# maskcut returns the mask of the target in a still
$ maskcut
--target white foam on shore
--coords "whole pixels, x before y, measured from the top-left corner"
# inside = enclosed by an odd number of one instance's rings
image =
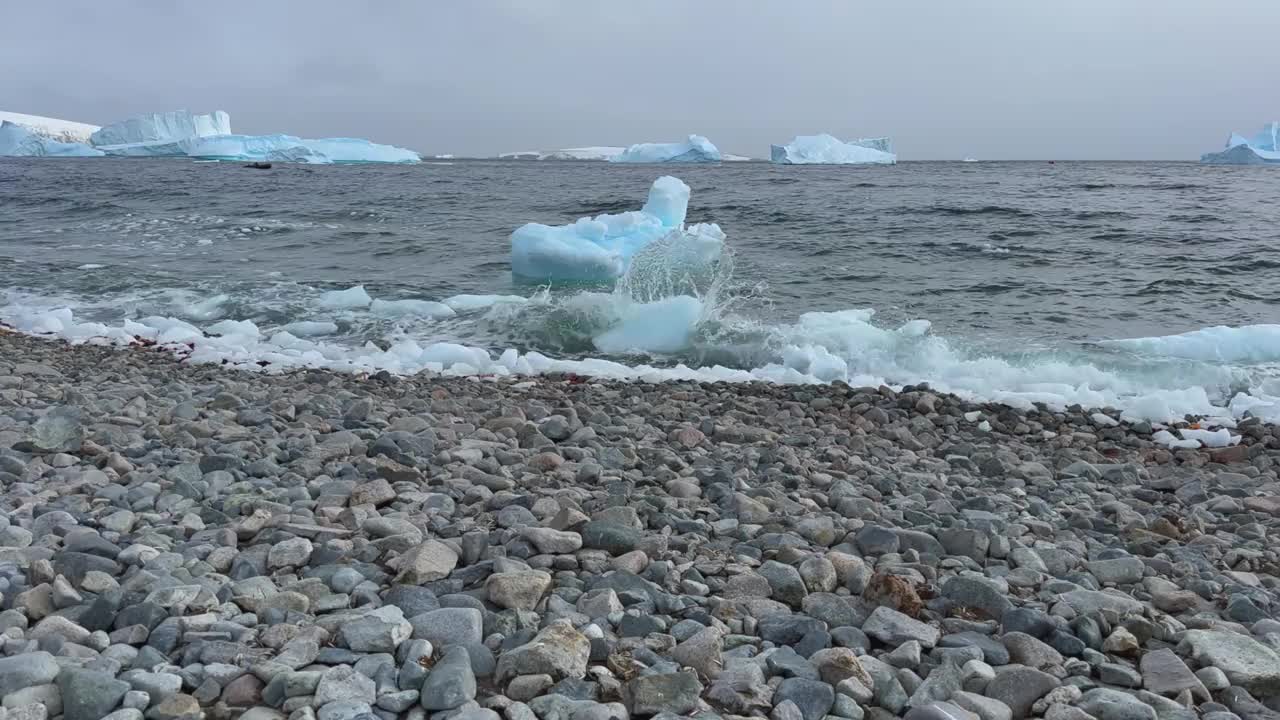
[[[496,305],[522,305],[530,301],[526,297],[515,295],[492,295],[458,294],[445,299],[443,303],[457,313],[470,312],[488,309]]]
[[[62,338],[75,343],[127,344],[139,338],[155,342],[195,362],[218,363],[248,370],[283,370],[302,367],[368,372],[383,370],[404,374],[429,371],[453,375],[532,375],[559,372],[604,379],[647,381],[687,380],[803,384],[840,380],[856,386],[901,385],[928,381],[935,389],[977,401],[993,401],[1024,409],[1040,402],[1057,409],[1072,405],[1120,408],[1126,420],[1173,421],[1188,415],[1207,417],[1242,417],[1247,411],[1269,422],[1280,422],[1280,388],[1265,383],[1228,399],[1218,390],[1212,394],[1205,387],[1224,388],[1240,378],[1239,368],[1206,365],[1184,385],[1172,387],[1138,373],[1106,369],[1087,362],[1037,362],[1023,366],[997,357],[965,355],[931,332],[927,321],[914,321],[892,329],[872,325],[873,310],[805,313],[797,322],[774,330],[783,343],[777,361],[748,370],[713,365],[704,367],[631,365],[604,358],[556,359],[538,352],[521,353],[511,348],[495,356],[485,349],[447,342],[423,344],[405,337],[384,350],[371,343],[355,348],[319,337],[337,331],[335,323],[320,321],[298,322],[275,331],[264,331],[250,321],[223,320],[203,328],[177,318],[153,316],[111,325],[80,320],[70,309],[11,304],[0,308],[0,319],[22,332]],[[675,297],[653,303],[638,303],[616,310],[608,329],[592,337],[601,352],[624,353],[636,350],[667,354],[685,346],[704,309],[695,298]],[[1189,431],[1167,438],[1169,447],[1224,447],[1239,441],[1227,431]]]

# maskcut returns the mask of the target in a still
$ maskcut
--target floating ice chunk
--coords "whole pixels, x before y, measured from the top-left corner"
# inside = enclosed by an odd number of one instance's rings
[[[13,157],[94,157],[103,156],[102,152],[85,144],[61,142],[35,133],[24,126],[3,120],[0,124],[0,156]]]
[[[209,298],[191,303],[181,310],[181,314],[194,320],[209,320],[221,317],[224,312],[223,306],[230,300],[229,296],[225,294],[219,294]]]
[[[643,248],[673,232],[682,231],[690,193],[689,187],[674,177],[666,176],[654,181],[643,210],[583,218],[572,224],[554,227],[533,223],[518,228],[512,235],[512,271],[515,276],[535,281],[610,282],[625,274],[633,256]],[[711,243],[723,243],[723,234],[715,224],[690,228]]]
[[[633,352],[673,353],[688,347],[694,330],[702,315],[703,305],[698,299],[688,296],[677,296],[648,303],[633,303],[622,308],[621,321],[608,330],[594,337],[593,342],[597,349],[610,354]]]
[[[455,316],[455,311],[444,303],[416,299],[388,300],[377,299],[372,301],[369,311],[374,315],[385,318],[400,318],[414,316],[433,318],[442,318]]]
[[[1261,164],[1280,163],[1280,122],[1273,121],[1267,124],[1260,133],[1252,138],[1246,138],[1238,134],[1232,133],[1227,141],[1226,150],[1202,155],[1201,162],[1208,164]]]
[[[833,354],[826,348],[820,345],[792,346],[785,348],[783,355],[783,364],[801,373],[812,376],[823,381],[843,380],[848,377],[848,365],[845,360]]]
[[[1234,363],[1253,363],[1280,362],[1280,324],[1261,324],[1238,327],[1217,326],[1175,335],[1101,341],[1102,345],[1120,348],[1146,355],[1204,361]]]
[[[335,309],[349,309],[369,307],[373,300],[362,285],[342,290],[327,291],[320,296],[319,305],[326,308]]]
[[[828,134],[798,136],[789,144],[771,146],[771,161],[780,164],[896,164],[896,156],[892,151],[891,140],[887,138],[858,139],[846,142]]]
[[[12,112],[0,111],[0,121],[7,121],[23,127],[33,133],[59,142],[88,144],[93,133],[100,129],[100,126],[46,117]]]
[[[642,143],[629,146],[625,151],[609,158],[609,162],[636,163],[655,163],[672,162],[695,163],[720,162],[722,158],[720,151],[705,137],[691,134],[685,142],[669,143]]]
[[[569,148],[541,153],[538,160],[565,160],[588,161],[607,161],[623,153],[627,148],[610,146],[594,146],[590,147]]]
[[[443,303],[456,312],[471,312],[486,309],[498,305],[516,305],[528,303],[528,299],[522,296],[512,295],[488,295],[460,294],[445,299]]]
[[[332,322],[318,321],[299,321],[283,326],[282,331],[299,338],[308,337],[315,337],[335,334],[338,330],[338,325]]]
[[[149,113],[132,117],[103,127],[92,134],[90,140],[94,146],[115,146],[154,143],[171,143],[194,137],[232,134],[228,113],[219,110],[206,114],[193,114],[185,110]]]

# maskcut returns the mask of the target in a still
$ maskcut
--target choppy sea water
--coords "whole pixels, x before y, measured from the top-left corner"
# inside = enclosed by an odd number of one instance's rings
[[[1280,295],[1280,173],[1273,168],[1199,166],[1191,163],[906,163],[891,167],[790,167],[744,162],[710,166],[624,166],[600,163],[463,161],[412,166],[280,166],[265,172],[228,164],[157,160],[8,160],[0,161],[0,320],[29,330],[75,337],[149,332],[178,342],[197,329],[210,359],[416,370],[424,367],[497,372],[560,369],[607,375],[907,383],[926,381],[961,394],[1019,404],[1035,401],[1112,405],[1140,416],[1226,413],[1227,407],[1280,418]],[[589,215],[639,209],[654,178],[672,173],[692,187],[688,221],[718,223],[727,234],[733,263],[702,296],[642,307],[604,287],[534,287],[512,281],[508,235],[526,221],[561,224]],[[342,308],[322,293],[358,285],[380,304]],[[620,328],[661,342],[604,342]],[[407,299],[447,302],[453,308],[387,302]],[[518,296],[527,302],[496,302],[492,296]]]

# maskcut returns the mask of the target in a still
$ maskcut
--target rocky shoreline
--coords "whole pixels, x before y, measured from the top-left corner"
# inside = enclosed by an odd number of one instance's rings
[[[776,720],[1023,720],[1280,720],[1280,622],[1275,619],[1279,565],[1270,534],[1280,521],[1280,428],[1245,420],[1239,445],[1216,450],[1168,450],[1151,439],[1152,427],[1119,423],[1106,409],[1032,410],[969,403],[924,389],[593,382],[567,376],[529,380],[345,375],[318,371],[266,375],[187,365],[160,351],[77,346],[0,333],[0,719],[139,720],[143,718],[559,720],[767,716]]]

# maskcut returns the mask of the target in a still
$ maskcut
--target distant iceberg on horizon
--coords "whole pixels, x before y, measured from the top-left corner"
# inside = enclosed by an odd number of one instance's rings
[[[265,161],[319,164],[346,163],[418,163],[422,158],[414,151],[357,138],[332,138],[306,139],[284,134],[260,135],[237,135],[232,132],[229,115],[222,110],[200,115],[178,110],[139,115],[102,127],[14,113],[0,113],[0,121],[15,117],[0,155],[97,157],[103,155],[121,157],[183,157],[200,160]],[[47,139],[49,144],[19,136],[20,128],[33,137]],[[69,137],[78,139],[71,143],[58,141]]]
[[[846,142],[826,133],[806,136],[797,136],[787,145],[771,145],[771,162],[778,164],[896,164],[897,158],[892,149],[892,140],[887,137],[858,139]]]
[[[626,148],[618,146],[585,146],[545,151],[532,150],[501,153],[495,158],[505,160],[540,160],[577,161],[607,161],[623,152]]]
[[[1206,164],[1280,164],[1280,122],[1274,121],[1267,124],[1259,134],[1252,138],[1246,138],[1236,133],[1231,134],[1223,151],[1203,154],[1200,162]]]
[[[690,135],[685,142],[667,143],[643,143],[631,145],[622,153],[609,159],[610,162],[627,163],[702,163],[721,162],[722,155],[718,148],[705,137],[698,135]]]

